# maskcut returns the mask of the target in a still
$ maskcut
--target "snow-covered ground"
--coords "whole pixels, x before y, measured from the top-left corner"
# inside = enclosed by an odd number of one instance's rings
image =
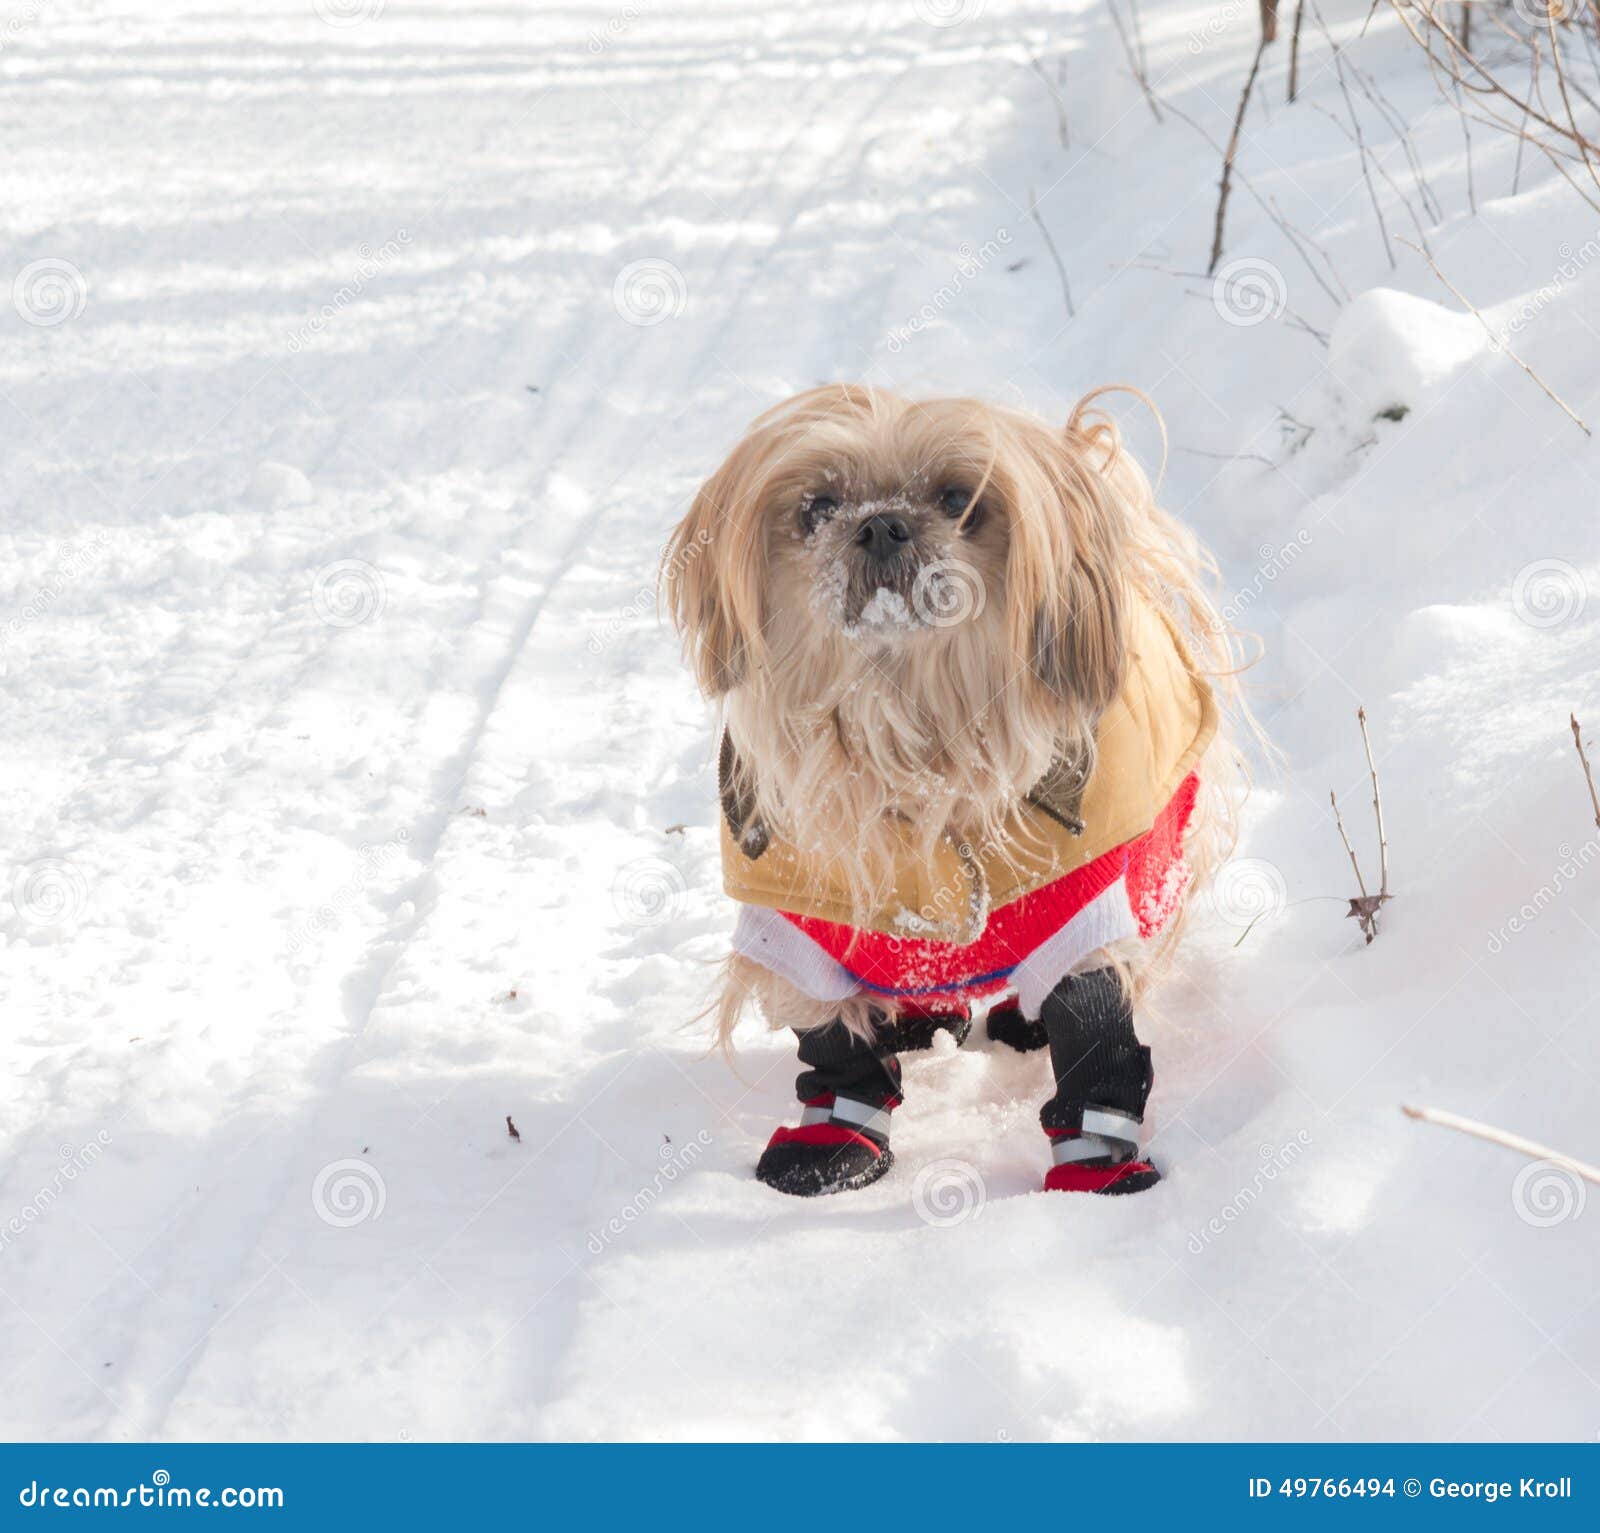
[[[0,361],[5,1026],[0,1173],[0,1431],[13,1438],[1593,1438],[1600,1430],[1600,1212],[1564,1174],[1400,1117],[1402,1100],[1451,1108],[1600,1159],[1600,849],[1566,719],[1600,725],[1597,450],[1406,249],[1413,203],[1441,268],[1580,416],[1600,423],[1600,219],[1541,159],[1479,128],[1470,148],[1388,5],[1322,0],[1329,24],[1409,126],[1430,203],[1384,115],[1352,84],[1397,265],[1387,259],[1324,36],[1307,17],[1298,102],[1285,104],[1286,41],[1267,52],[1228,217],[1229,287],[1204,279],[1219,157],[1191,125],[1141,99],[1104,4],[972,0],[651,0],[483,5],[372,0],[9,0],[0,21],[0,122],[6,147]],[[1287,765],[1260,778],[1242,848],[1153,1020],[1160,1191],[1097,1204],[1041,1194],[1043,1062],[976,1048],[913,1058],[892,1175],[856,1197],[786,1202],[749,1174],[773,1124],[791,1117],[792,1048],[751,1026],[733,1073],[690,1026],[733,921],[716,872],[711,726],[653,606],[658,551],[696,484],[754,413],[801,386],[844,376],[1012,399],[1058,415],[1088,386],[1125,378],[1159,401],[1175,447],[1164,493],[1218,548],[1236,615],[1266,643],[1252,696]],[[1144,37],[1156,91],[1221,142],[1255,43],[1254,5],[1145,0]],[[1337,902],[1356,890],[1326,802],[1334,786],[1371,879],[1377,862],[1356,706],[1367,705],[1382,776],[1396,895],[1370,948]],[[1076,319],[1028,207],[1031,190],[1067,268]],[[1264,202],[1323,251],[1302,260]],[[1128,431],[1153,456],[1154,428],[1130,406]]]

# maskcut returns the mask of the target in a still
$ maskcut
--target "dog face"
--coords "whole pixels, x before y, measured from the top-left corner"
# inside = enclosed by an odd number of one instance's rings
[[[1004,522],[984,499],[986,474],[954,445],[919,463],[913,449],[925,444],[904,439],[861,443],[856,451],[825,454],[809,468],[813,486],[802,493],[786,528],[783,504],[769,508],[770,583],[768,597],[774,613],[804,615],[802,628],[819,627],[814,643],[836,634],[853,643],[887,646],[934,640],[947,629],[985,617],[991,592],[1002,591],[1008,540]]]
[[[918,674],[966,677],[975,689],[1010,691],[1013,702],[1048,700],[1086,718],[1104,708],[1120,682],[1123,506],[1094,437],[966,399],[913,401],[863,387],[829,386],[799,396],[759,419],[701,491],[668,551],[667,592],[704,691],[715,697],[807,674],[826,692],[829,678],[879,676],[912,691]]]

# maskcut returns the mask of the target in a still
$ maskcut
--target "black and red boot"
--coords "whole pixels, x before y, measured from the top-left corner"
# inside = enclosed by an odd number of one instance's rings
[[[1045,1179],[1045,1189],[1117,1195],[1148,1189],[1161,1180],[1158,1168],[1138,1151],[1143,1114],[1153,1080],[1149,1049],[1138,1043],[1129,1000],[1115,970],[1106,968],[1063,978],[1043,1004],[1041,1018],[1049,1043],[1057,1092],[1041,1110],[1041,1124],[1051,1141],[1053,1164]]]
[[[810,1067],[796,1078],[797,1095],[806,1108],[798,1128],[777,1128],[756,1166],[756,1178],[777,1190],[801,1197],[858,1189],[879,1180],[894,1164],[889,1145],[889,1117],[900,1101],[901,1063],[887,1047],[866,1042],[835,1023],[798,1032],[800,1061]]]

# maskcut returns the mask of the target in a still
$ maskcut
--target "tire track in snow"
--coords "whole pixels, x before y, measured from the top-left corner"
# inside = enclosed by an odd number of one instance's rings
[[[364,983],[371,996],[360,1021],[339,1047],[340,1058],[324,1076],[318,1092],[324,1106],[313,1110],[313,1118],[331,1113],[330,1103],[352,1068],[375,1012],[382,1007],[385,988],[403,965],[409,946],[426,919],[427,903],[438,892],[434,867],[454,817],[445,811],[434,817],[434,832],[420,848],[424,866],[407,893],[419,912],[375,941],[370,950],[378,953],[376,972]],[[617,501],[602,497],[573,529],[553,569],[515,623],[510,643],[481,693],[476,721],[440,779],[455,778],[466,789],[473,759],[500,704],[504,689],[551,599]],[[551,454],[543,485],[547,487],[557,478],[584,437],[588,413],[583,400],[568,408],[561,441]],[[679,374],[691,382],[741,315],[751,287],[747,279],[698,353],[686,360]],[[161,1392],[165,1407],[152,1400],[150,1409],[164,1418],[209,1349],[209,1336]],[[645,365],[647,359],[635,345],[624,354],[613,346],[610,388]],[[810,193],[809,181],[800,179],[787,205],[776,246],[789,237]],[[731,240],[705,289],[720,292],[741,260],[741,247]],[[798,119],[783,151],[773,162],[781,165],[789,151],[809,134],[824,105],[819,99],[808,116]],[[744,221],[768,187],[757,173],[748,177],[736,226]],[[680,144],[720,117],[720,105],[713,101],[685,128]],[[621,483],[654,442],[639,443],[612,488]],[[871,95],[862,102],[854,118],[856,127],[868,119],[880,99]],[[585,328],[582,314],[566,329],[568,338]],[[294,1177],[285,1177],[285,1198],[292,1203]],[[651,201],[662,202],[672,194],[669,184]],[[663,397],[675,397],[670,387],[660,391]],[[897,83],[898,76],[886,85],[884,95]]]

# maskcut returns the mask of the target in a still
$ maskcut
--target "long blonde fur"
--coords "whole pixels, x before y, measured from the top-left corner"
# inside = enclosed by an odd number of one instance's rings
[[[1004,851],[1018,802],[1056,757],[1092,762],[1094,724],[1124,681],[1123,613],[1130,590],[1171,613],[1216,692],[1224,720],[1247,721],[1237,691],[1241,645],[1212,600],[1217,566],[1192,532],[1158,507],[1148,479],[1091,392],[1062,427],[974,399],[911,400],[862,385],[829,385],[803,393],[761,416],[703,487],[668,545],[663,570],[666,599],[703,692],[720,702],[744,777],[739,786],[769,826],[840,876],[863,913],[881,903],[906,840],[928,855],[943,836]],[[951,574],[937,590],[967,603],[959,622],[924,622],[892,601],[864,600],[847,547],[866,516],[888,509],[914,528],[919,559]],[[1197,890],[1232,851],[1244,770],[1233,732],[1225,723],[1201,768],[1202,794],[1185,843]],[[732,957],[714,1014],[724,1044],[752,997],[773,1026],[819,1026],[842,1011],[813,1001],[747,960]],[[1159,942],[1110,956],[1137,992],[1177,945],[1181,920],[1170,921]],[[957,519],[936,514],[941,489],[954,483],[972,491],[973,510]],[[884,1003],[860,998],[842,1008],[845,1025],[866,1036]],[[841,502],[838,515],[812,529],[805,516],[819,495]]]

